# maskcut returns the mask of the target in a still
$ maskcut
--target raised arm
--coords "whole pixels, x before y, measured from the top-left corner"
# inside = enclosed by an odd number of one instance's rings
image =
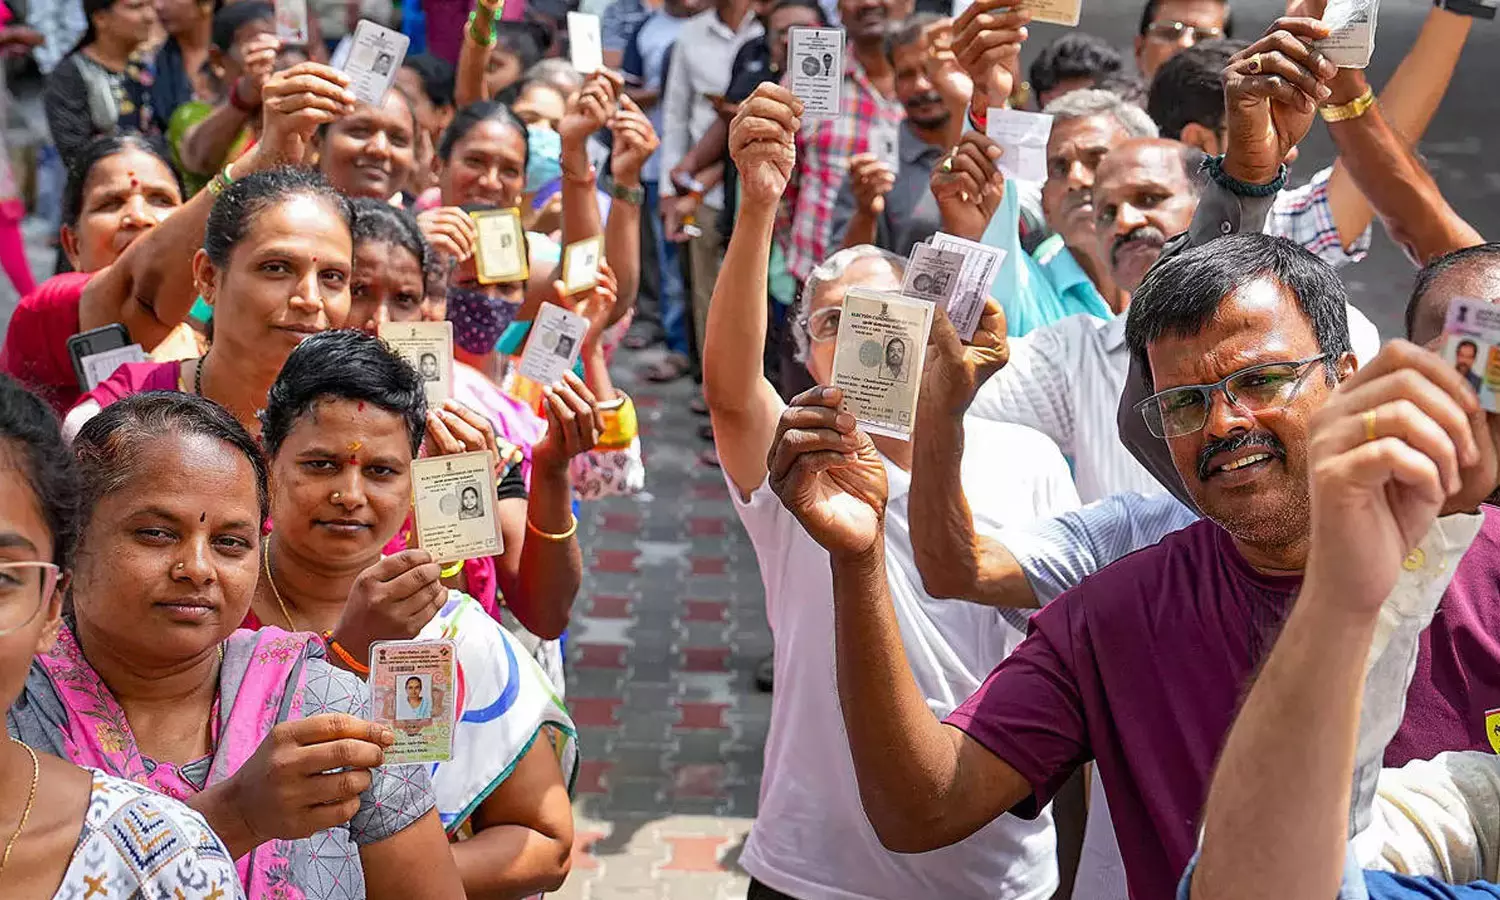
[[[771,487],[809,535],[829,552],[833,579],[837,684],[864,811],[884,847],[896,852],[924,852],[962,840],[1030,795],[1031,787],[1017,771],[958,729],[939,723],[913,679],[888,586],[885,564],[884,518],[887,489],[884,466],[869,437],[857,430],[851,416],[839,411],[842,391],[818,386],[797,397],[781,418],[769,462]]]
[[[597,175],[588,158],[587,143],[589,137],[607,126],[616,109],[618,93],[623,83],[620,75],[602,70],[588,76],[582,88],[569,102],[566,113],[558,128],[561,141],[562,201],[562,238],[564,246],[602,233],[602,226],[596,197]]]
[[[462,109],[466,106],[489,98],[485,78],[488,64],[494,45],[494,26],[499,19],[502,0],[476,0],[472,20],[463,30],[463,40],[455,74],[455,88],[454,101],[456,109]]]
[[[639,193],[640,201],[622,194],[642,191],[641,171],[645,163],[659,147],[658,137],[649,119],[628,95],[621,92],[619,106],[608,124],[614,139],[610,164],[614,194],[605,228],[605,251],[619,283],[619,301],[611,315],[610,325],[618,321],[634,308],[639,289],[641,265],[641,204],[645,197]]]
[[[766,478],[766,455],[771,446],[783,404],[773,386],[764,377],[762,359],[766,337],[768,267],[776,210],[795,164],[794,137],[800,125],[801,102],[785,88],[769,83],[760,85],[741,106],[730,134],[731,153],[740,173],[742,200],[709,308],[703,357],[703,389],[713,422],[716,447],[723,469],[744,498],[754,492]]]
[[[1496,483],[1495,441],[1472,392],[1455,370],[1436,355],[1398,340],[1345,382],[1314,418],[1309,444],[1312,501],[1311,542],[1304,583],[1287,623],[1229,735],[1208,798],[1202,854],[1191,888],[1199,900],[1272,897],[1329,898],[1337,895],[1344,866],[1361,699],[1371,647],[1383,605],[1400,587],[1409,550],[1425,543],[1441,511],[1476,508]]]
[[[185,170],[201,175],[213,175],[225,164],[230,149],[252,117],[258,117],[264,86],[272,72],[280,41],[272,34],[258,34],[235,49],[243,60],[244,74],[229,86],[225,100],[217,105],[205,118],[187,127],[177,146],[179,162]]]
[[[205,224],[217,195],[205,189],[156,227],[131,244],[117,260],[90,280],[80,300],[80,325],[83,331],[115,322],[124,324],[134,339],[152,348],[185,319],[197,296],[191,271],[192,251],[202,244]],[[346,74],[316,63],[303,63],[269,78],[263,93],[264,133],[254,149],[231,166],[235,177],[278,165],[300,163],[315,130],[351,110],[355,101]]]

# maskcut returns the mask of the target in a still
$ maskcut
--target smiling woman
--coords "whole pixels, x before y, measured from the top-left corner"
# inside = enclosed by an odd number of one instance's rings
[[[260,428],[255,414],[265,404],[266,394],[290,352],[307,336],[344,325],[350,306],[349,285],[353,254],[348,201],[316,174],[302,169],[283,168],[253,174],[225,188],[210,214],[202,247],[192,261],[197,292],[215,308],[214,343],[199,361],[127,364],[89,393],[69,415],[65,427],[70,434],[104,407],[127,396],[147,390],[177,390],[206,396],[228,408],[253,434]]]
[[[334,187],[347,196],[390,200],[406,188],[416,167],[415,153],[417,126],[412,105],[399,90],[390,90],[380,105],[361,104],[350,115],[320,131],[317,144],[320,170]]]

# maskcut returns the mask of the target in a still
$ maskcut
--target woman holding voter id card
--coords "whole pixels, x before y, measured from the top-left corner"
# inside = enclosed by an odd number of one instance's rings
[[[568,493],[500,500],[508,473],[485,421],[467,411],[429,416],[421,375],[381,341],[358,332],[340,331],[308,339],[289,358],[266,403],[263,436],[271,472],[273,529],[263,545],[260,586],[245,627],[273,626],[325,635],[331,660],[362,677],[369,675],[370,645],[382,641],[449,639],[456,643],[460,692],[450,758],[436,764],[432,779],[439,813],[464,881],[472,894],[514,896],[558,887],[566,875],[572,846],[572,819],[568,791],[578,760],[574,727],[546,676],[524,647],[471,597],[442,584],[446,564],[482,550],[465,549],[454,535],[482,522],[503,541],[502,569],[519,556],[520,580],[529,594],[544,595],[555,578],[576,589],[580,563]],[[450,464],[461,468],[477,455],[487,484],[460,478],[447,492],[433,521],[423,499]],[[405,524],[415,496],[419,499],[410,548],[386,557],[382,550]],[[493,502],[480,502],[477,517],[469,515],[470,490],[487,491]],[[483,435],[476,451],[450,437],[470,431]],[[567,566],[541,551],[553,545],[571,559]],[[433,453],[417,459],[425,439]]]
[[[383,767],[391,730],[366,720],[365,684],[328,663],[320,638],[273,629],[237,630],[252,602],[261,570],[261,526],[268,508],[265,462],[254,439],[226,410],[207,400],[180,392],[150,392],[123,399],[89,421],[73,441],[82,477],[80,537],[68,603],[55,645],[34,661],[21,698],[8,712],[8,730],[32,748],[131,781],[183,802],[201,814],[228,849],[249,898],[437,900],[464,896],[445,838],[425,767]]]

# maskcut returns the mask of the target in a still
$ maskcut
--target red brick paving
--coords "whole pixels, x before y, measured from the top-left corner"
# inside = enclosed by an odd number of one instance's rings
[[[674,772],[674,796],[681,797],[712,798],[722,796],[725,776],[725,766],[721,764],[705,764],[700,763],[678,765]]]
[[[618,724],[616,716],[618,709],[623,702],[622,698],[585,698],[569,696],[567,700],[568,709],[576,725],[587,727],[612,727]]]
[[[630,596],[610,595],[595,595],[590,602],[588,615],[598,618],[621,619],[631,618],[633,601]]]
[[[633,573],[637,572],[636,560],[639,554],[634,550],[614,550],[600,549],[594,551],[594,561],[593,570],[601,572],[624,573]]]
[[[684,622],[722,622],[727,620],[728,605],[725,601],[702,600],[685,600],[683,613],[681,617]]]
[[[578,643],[570,647],[570,663],[581,668],[625,669],[627,666],[625,656],[628,647],[621,644],[598,644]]]
[[[728,664],[731,648],[727,646],[717,646],[715,647],[688,647],[682,649],[682,670],[688,672],[729,672]]]
[[[668,862],[663,866],[663,870],[678,871],[711,872],[724,871],[719,859],[723,846],[728,843],[728,838],[715,836],[706,837],[696,836],[664,836],[663,840],[670,845],[671,853]]]
[[[724,575],[727,570],[727,557],[708,557],[696,556],[690,558],[692,575]]]
[[[727,729],[723,716],[730,704],[679,700],[675,703],[679,712],[679,720],[673,727],[680,730],[695,729]]]
[[[607,778],[609,771],[613,766],[612,762],[601,760],[582,760],[579,765],[579,769],[575,787],[575,794],[607,794]]]

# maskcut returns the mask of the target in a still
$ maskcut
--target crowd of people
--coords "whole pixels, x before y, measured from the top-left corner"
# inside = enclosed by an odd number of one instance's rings
[[[23,180],[0,158],[0,262],[21,297],[0,347],[0,687],[10,741],[0,746],[0,896],[20,898],[524,898],[559,889],[571,871],[577,732],[565,706],[565,634],[584,573],[577,525],[594,500],[640,494],[648,476],[635,407],[610,374],[617,347],[665,349],[641,378],[701,384],[702,465],[720,468],[759,565],[775,650],[757,678],[773,696],[758,814],[740,857],[752,900],[1500,897],[1500,521],[1500,417],[1477,343],[1449,348],[1450,307],[1500,298],[1500,252],[1445,201],[1417,151],[1473,29],[1488,34],[1493,2],[1439,0],[1381,91],[1329,58],[1325,0],[1294,0],[1264,34],[1236,37],[1230,0],[1144,0],[1133,48],[1070,30],[1021,66],[1033,4],[912,0],[308,0],[307,43],[282,40],[284,5],[261,0],[19,0],[0,6],[0,46],[45,72],[49,148]],[[921,374],[910,438],[864,430],[834,382],[847,292],[903,293],[909,257],[938,232],[1003,251],[971,338],[937,312],[927,341],[892,364]],[[456,658],[456,698],[405,676],[395,718],[428,718],[452,699],[451,752],[431,764],[386,763],[400,737],[371,698],[372,647],[442,640]],[[419,469],[483,453],[494,504],[465,486],[457,518],[493,507],[497,550],[454,561],[422,544]],[[1377,220],[1414,263],[1404,335],[1380,335],[1339,275],[1365,258]],[[846,40],[838,114],[812,116],[787,76],[791,29],[830,27]],[[364,103],[344,63],[360,19],[400,29],[411,43],[389,90]],[[25,256],[23,188],[54,166],[67,173],[55,219],[56,273],[37,284]],[[1044,182],[1020,181],[986,124],[1009,108],[1049,114]],[[546,384],[521,373],[529,349],[558,338],[542,324],[557,306],[580,321],[576,360]],[[521,222],[518,269],[495,278],[480,223],[502,212]],[[382,334],[402,323],[447,323],[452,342],[414,362]],[[604,67],[574,69],[568,14],[597,15]],[[1289,167],[1321,118],[1338,158],[1292,187]],[[106,333],[139,355],[95,373],[81,354]],[[575,285],[568,254],[594,241],[597,276]]]

